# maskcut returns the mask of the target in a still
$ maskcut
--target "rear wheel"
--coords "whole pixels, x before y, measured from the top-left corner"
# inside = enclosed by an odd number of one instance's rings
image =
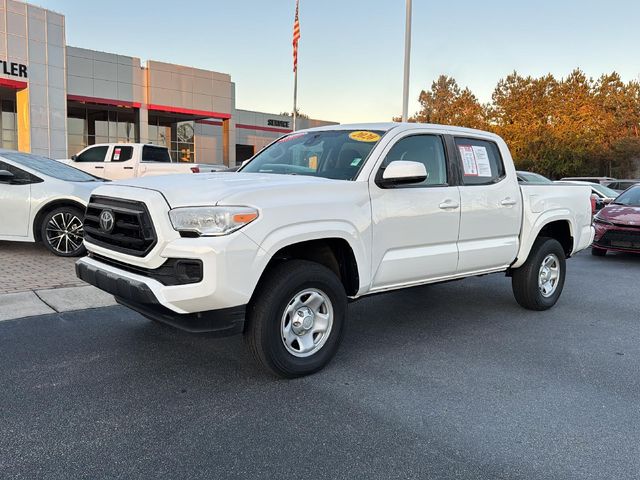
[[[41,238],[43,243],[50,251],[56,255],[66,257],[71,257],[83,255],[85,251],[83,244],[83,213],[79,208],[65,206],[57,208],[45,215],[41,227]]]
[[[591,249],[591,254],[594,256],[602,257],[606,255],[607,251],[606,249],[602,249],[594,246]]]
[[[347,299],[343,285],[332,271],[317,263],[300,260],[291,260],[275,267],[267,273],[248,308],[248,323],[244,338],[255,359],[266,369],[280,377],[291,378],[311,374],[321,369],[331,360],[338,348],[342,335],[346,317]]]
[[[556,303],[560,296],[564,285],[565,277],[565,255],[562,245],[555,239],[541,237],[536,240],[526,262],[519,268],[513,271],[512,278],[512,287],[516,300],[522,307],[532,310],[545,310],[550,308]]]

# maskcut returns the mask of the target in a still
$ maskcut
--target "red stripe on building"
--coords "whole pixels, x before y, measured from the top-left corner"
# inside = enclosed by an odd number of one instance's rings
[[[280,128],[268,127],[259,126],[243,124],[236,124],[236,128],[245,129],[264,131],[270,132],[283,133],[290,133],[294,130]]]
[[[28,87],[28,85],[26,82],[9,79],[4,78],[0,78],[0,86],[14,89],[19,90],[24,89]]]
[[[193,115],[207,117],[223,119],[230,119],[232,114],[218,112],[198,110],[167,106],[150,104],[148,106],[148,110],[160,111],[190,115]]]
[[[88,103],[92,103],[115,106],[121,106],[133,108],[141,108],[141,102],[135,102],[112,99],[74,95],[67,95],[67,99],[71,101],[83,102]]]

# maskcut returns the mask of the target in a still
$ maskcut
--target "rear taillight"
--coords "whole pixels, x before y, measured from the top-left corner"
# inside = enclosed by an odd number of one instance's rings
[[[200,168],[196,166],[192,167],[190,167],[190,168],[193,174],[194,173],[200,173]]]

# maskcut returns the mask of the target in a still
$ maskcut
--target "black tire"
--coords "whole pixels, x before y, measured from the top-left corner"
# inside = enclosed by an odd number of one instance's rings
[[[82,242],[83,234],[82,224],[84,215],[84,212],[75,207],[69,206],[64,206],[52,210],[45,215],[40,226],[41,241],[49,251],[58,256],[67,257],[74,257],[84,255],[86,251]]]
[[[602,257],[606,255],[607,254],[607,250],[606,249],[602,249],[594,246],[591,249],[591,254],[594,256]]]
[[[549,309],[556,303],[562,292],[566,274],[566,267],[565,253],[563,247],[556,239],[541,237],[536,240],[526,262],[512,273],[512,288],[516,300],[523,308],[540,311]],[[543,294],[539,285],[539,278],[545,259],[551,258],[553,254],[557,261],[558,275],[555,287],[548,295]],[[552,265],[556,262],[552,258]]]
[[[343,334],[347,308],[347,297],[342,283],[332,271],[317,263],[301,260],[290,260],[276,266],[265,274],[247,309],[247,325],[244,335],[247,346],[258,363],[273,374],[285,378],[293,378],[311,374],[321,369],[328,364],[337,351]],[[324,340],[324,344],[314,353],[304,357],[298,357],[291,353],[285,345],[283,329],[285,312],[297,295],[307,289],[317,290],[329,299],[333,312],[333,323]],[[311,339],[315,341],[313,331]]]

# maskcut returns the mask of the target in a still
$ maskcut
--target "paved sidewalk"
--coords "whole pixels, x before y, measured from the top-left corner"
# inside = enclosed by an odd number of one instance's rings
[[[39,244],[0,242],[0,321],[38,315],[109,306],[115,304],[113,297],[78,279],[75,274],[75,258],[56,257]]]
[[[0,294],[22,292],[33,290],[87,285],[76,277],[74,264],[77,258],[69,258],[53,256],[42,244],[11,242],[0,241]]]

